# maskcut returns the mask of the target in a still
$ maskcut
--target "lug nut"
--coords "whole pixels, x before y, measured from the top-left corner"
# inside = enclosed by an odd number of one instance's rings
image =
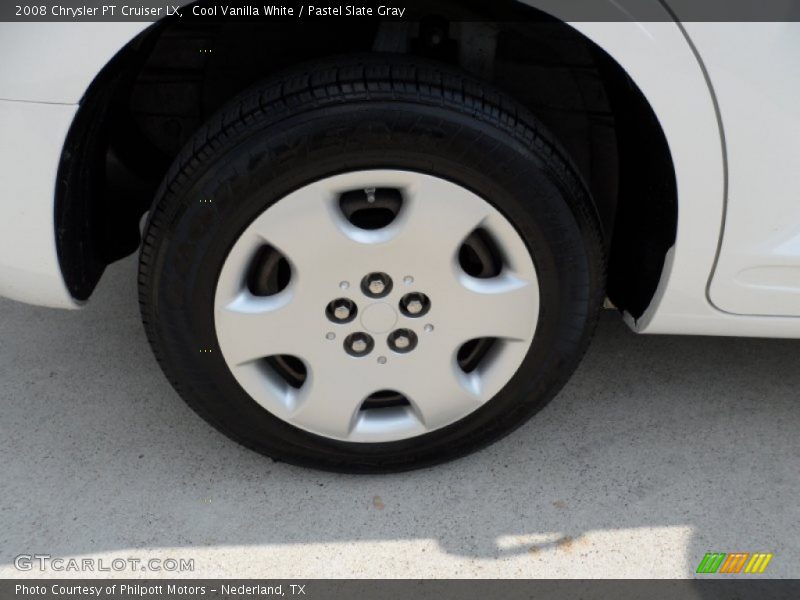
[[[362,332],[357,332],[349,335],[344,341],[344,348],[346,352],[352,356],[361,357],[370,353],[374,346],[374,341],[370,335]]]
[[[382,294],[386,287],[384,282],[378,279],[374,279],[369,282],[368,287],[369,291],[374,295],[378,295]]]
[[[399,305],[402,313],[409,317],[418,317],[427,313],[430,308],[430,300],[426,295],[418,292],[413,292],[405,295],[401,298]]]
[[[389,334],[387,341],[390,348],[396,352],[401,353],[406,353],[411,351],[417,346],[417,336],[412,330],[406,329],[398,329]]]
[[[354,302],[346,298],[339,298],[330,302],[326,308],[326,315],[332,322],[340,324],[346,323],[352,321],[355,317],[357,312],[357,308]]]
[[[385,273],[376,272],[366,275],[363,279],[361,285],[362,292],[366,295],[373,298],[379,298],[388,295],[392,288],[392,279]]]
[[[406,307],[409,313],[414,314],[419,314],[423,309],[423,303],[418,300],[413,300],[408,303]]]

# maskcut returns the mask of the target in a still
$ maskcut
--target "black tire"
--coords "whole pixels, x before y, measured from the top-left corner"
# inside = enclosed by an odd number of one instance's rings
[[[280,461],[338,471],[359,472],[399,471],[433,464],[469,453],[507,434],[544,406],[566,382],[588,345],[603,297],[605,263],[599,221],[589,195],[565,154],[526,110],[492,88],[448,67],[401,58],[346,58],[336,62],[305,66],[254,88],[234,100],[199,130],[176,159],[157,194],[149,217],[140,260],[140,304],[147,335],[159,362],[175,389],[198,414],[232,439]],[[517,228],[534,258],[540,289],[540,312],[535,338],[521,367],[500,393],[478,410],[450,426],[407,440],[376,444],[358,444],[332,440],[295,428],[262,408],[242,390],[227,367],[217,345],[213,315],[216,279],[228,251],[242,230],[267,207],[298,187],[331,174],[366,168],[395,168],[421,171],[459,183],[492,202]],[[214,198],[212,206],[200,203],[199,198]]]

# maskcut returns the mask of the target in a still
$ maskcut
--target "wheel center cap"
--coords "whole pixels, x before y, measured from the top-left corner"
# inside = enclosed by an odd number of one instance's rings
[[[385,333],[391,330],[397,322],[397,313],[393,307],[387,303],[383,302],[380,302],[369,305],[361,314],[361,323],[364,329],[372,333]]]

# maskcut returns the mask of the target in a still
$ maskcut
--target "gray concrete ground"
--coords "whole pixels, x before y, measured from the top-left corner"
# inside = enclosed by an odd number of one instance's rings
[[[191,412],[169,386],[152,357],[140,325],[135,293],[135,263],[131,259],[111,268],[90,305],[81,312],[62,312],[0,301],[0,482],[0,577],[19,576],[12,559],[20,553],[44,553],[67,558],[194,558],[196,570],[185,577],[689,577],[706,551],[773,551],[767,575],[800,576],[800,459],[800,341],[634,336],[613,313],[605,314],[593,346],[573,380],[541,414],[507,439],[471,457],[423,471],[387,476],[351,476],[322,473],[271,462],[227,440]],[[126,570],[121,576],[159,576]]]

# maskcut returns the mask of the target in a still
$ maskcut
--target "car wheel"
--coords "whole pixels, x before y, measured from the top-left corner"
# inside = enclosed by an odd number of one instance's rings
[[[140,263],[140,298],[146,331],[159,362],[176,389],[199,414],[236,441],[279,460],[333,470],[371,472],[410,469],[466,454],[508,433],[541,408],[565,383],[587,346],[603,296],[604,256],[598,219],[589,196],[564,153],[529,113],[499,92],[449,67],[394,58],[352,58],[300,68],[256,87],[234,100],[197,132],[175,162],[158,192],[147,223]]]

